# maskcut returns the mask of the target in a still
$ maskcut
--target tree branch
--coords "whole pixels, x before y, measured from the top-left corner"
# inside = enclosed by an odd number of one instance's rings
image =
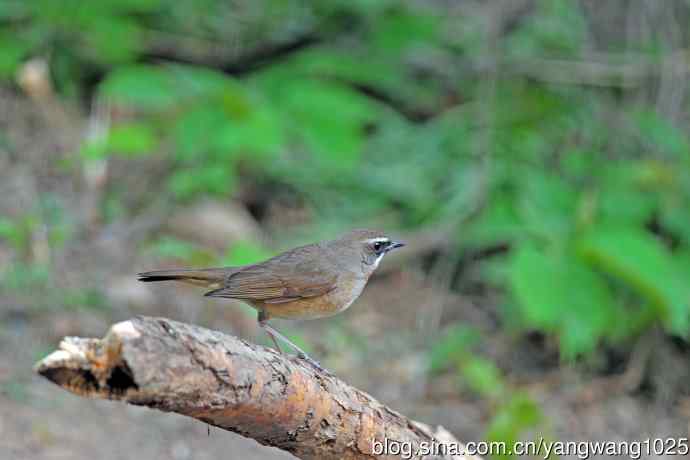
[[[214,331],[161,318],[137,317],[131,320],[115,324],[103,339],[67,337],[61,343],[59,349],[37,363],[34,369],[41,375],[67,390],[81,396],[118,400],[185,415],[256,440],[262,444],[278,447],[304,459],[362,459],[401,458],[393,455],[375,455],[373,441],[393,440],[410,444],[414,451],[423,443],[443,443],[449,450],[463,448],[447,431],[440,427],[434,432],[428,427],[408,419],[383,405],[367,394],[348,385],[337,378],[319,373],[298,359],[284,356],[272,350]],[[447,455],[418,457],[463,459],[472,457]]]

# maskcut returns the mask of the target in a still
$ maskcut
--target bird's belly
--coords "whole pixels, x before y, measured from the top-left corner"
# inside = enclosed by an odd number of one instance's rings
[[[328,317],[339,313],[347,309],[361,293],[366,283],[366,280],[356,280],[355,282],[349,283],[340,283],[337,288],[321,296],[308,298],[303,298],[289,302],[276,304],[264,303],[260,308],[266,312],[270,317],[289,319],[315,319]]]

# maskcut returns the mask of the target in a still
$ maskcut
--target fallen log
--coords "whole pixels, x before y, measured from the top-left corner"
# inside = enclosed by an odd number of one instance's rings
[[[452,454],[463,448],[442,426],[435,431],[424,425],[410,420],[335,377],[316,370],[303,361],[219,332],[162,318],[137,317],[114,325],[103,339],[68,337],[61,342],[59,349],[37,363],[35,371],[68,391],[81,396],[116,400],[189,416],[214,426],[252,438],[262,444],[283,449],[302,459],[367,459],[400,458],[400,448],[409,451],[415,458],[464,459],[473,457]]]

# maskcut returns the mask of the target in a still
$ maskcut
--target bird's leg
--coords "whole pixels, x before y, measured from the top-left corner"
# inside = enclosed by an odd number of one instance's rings
[[[276,334],[281,335],[267,324],[267,319],[263,317],[262,313],[259,313],[259,318],[258,322],[260,327],[266,332],[273,342],[277,351],[281,354],[283,354],[282,350],[279,345],[276,339]]]
[[[259,312],[258,322],[260,327],[267,333],[274,343],[278,351],[282,354],[282,351],[279,346],[276,338],[278,338],[291,347],[296,352],[298,357],[306,361],[315,368],[320,371],[332,375],[327,371],[315,360],[310,357],[299,347],[267,323],[268,320],[263,312]]]

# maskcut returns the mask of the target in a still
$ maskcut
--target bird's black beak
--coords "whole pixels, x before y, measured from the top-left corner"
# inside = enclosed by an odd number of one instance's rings
[[[388,252],[394,249],[404,247],[405,245],[405,243],[399,242],[391,242],[386,249],[386,252]]]

